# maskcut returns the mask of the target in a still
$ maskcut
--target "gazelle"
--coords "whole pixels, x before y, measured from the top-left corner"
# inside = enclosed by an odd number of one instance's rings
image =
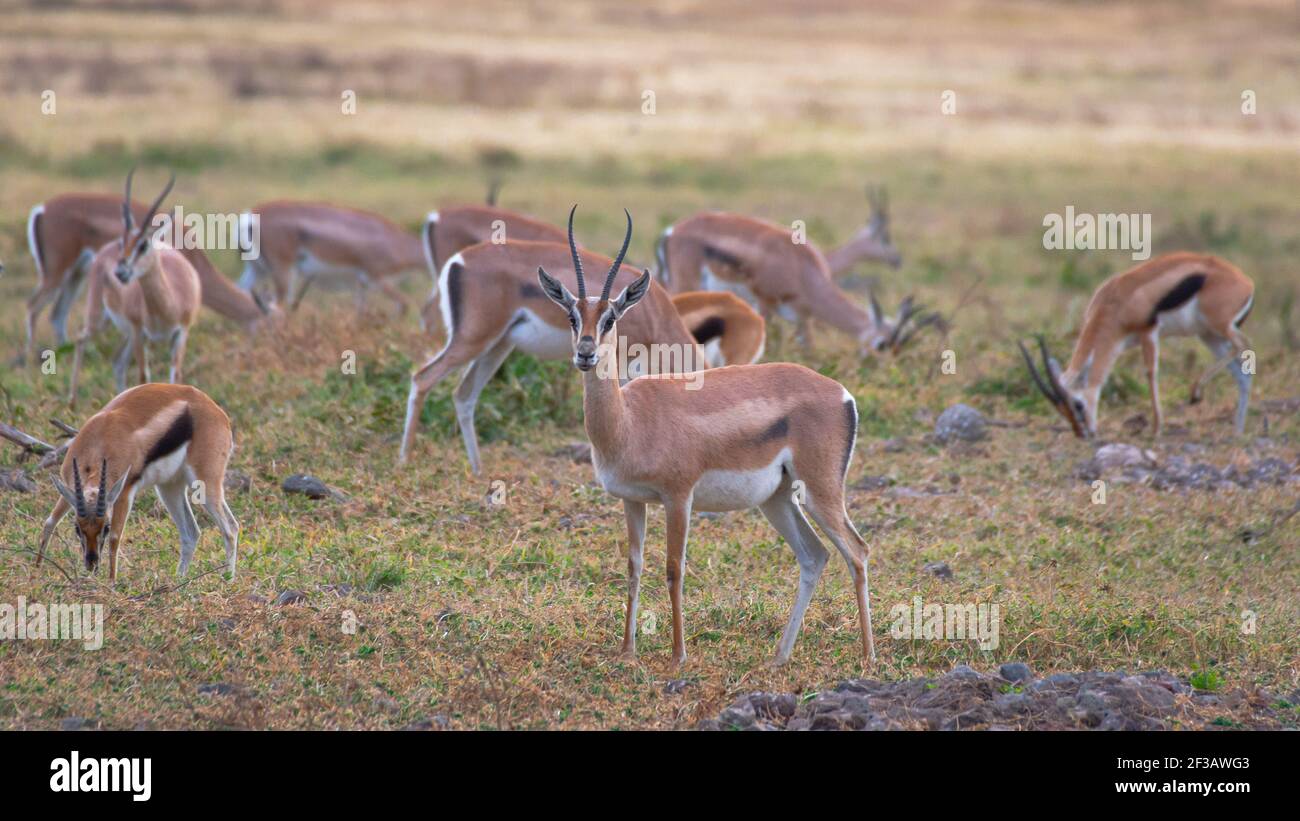
[[[1199,402],[1205,382],[1225,366],[1230,367],[1239,391],[1233,426],[1239,435],[1244,429],[1252,375],[1243,366],[1240,356],[1250,345],[1239,329],[1253,306],[1254,282],[1238,268],[1218,257],[1184,252],[1163,255],[1107,279],[1095,292],[1087,308],[1068,368],[1062,373],[1040,336],[1039,345],[1045,376],[1040,375],[1023,343],[1018,343],[1034,382],[1058,411],[1065,417],[1078,437],[1089,438],[1096,434],[1099,395],[1120,353],[1138,344],[1142,349],[1153,407],[1153,435],[1159,435],[1163,420],[1158,389],[1158,356],[1161,337],[1197,335],[1212,353],[1216,361],[1197,378],[1191,393],[1191,402]]]
[[[861,261],[881,261],[896,269],[902,266],[902,256],[892,242],[887,188],[883,186],[877,187],[868,186],[866,194],[872,210],[866,224],[844,243],[826,252],[827,263],[833,276],[838,276],[849,271]]]
[[[136,359],[140,382],[149,382],[147,341],[167,340],[170,344],[170,382],[180,382],[189,330],[198,313],[201,299],[201,283],[197,272],[182,254],[157,238],[158,231],[152,224],[154,215],[174,184],[173,177],[139,222],[135,222],[130,206],[133,169],[126,180],[126,195],[122,205],[122,238],[102,247],[91,262],[85,328],[76,341],[69,393],[70,401],[75,401],[84,346],[89,336],[100,324],[100,312],[105,312],[127,340],[113,361],[117,390],[125,389],[127,368],[133,355]]]
[[[540,265],[536,274],[546,296],[563,310],[569,321],[574,364],[583,374],[585,427],[592,446],[593,468],[602,488],[623,500],[629,540],[629,581],[623,644],[623,653],[634,656],[647,503],[664,505],[667,519],[667,578],[673,613],[673,660],[680,665],[685,659],[682,595],[687,535],[692,510],[721,511],[758,508],[794,550],[801,572],[794,607],[777,649],[774,664],[787,662],[828,554],[804,515],[805,508],[846,560],[854,581],[864,659],[874,661],[867,575],[868,547],[848,517],[844,483],[855,445],[858,417],[854,398],[840,383],[804,367],[787,363],[732,366],[709,371],[695,382],[674,376],[640,377],[620,386],[607,364],[619,321],[654,289],[648,270],[611,300],[618,265],[608,269],[600,297],[587,296],[580,254],[571,243],[577,295]]]
[[[758,307],[765,319],[775,312],[797,323],[803,344],[811,345],[811,321],[817,319],[855,338],[863,353],[888,349],[896,352],[924,326],[940,322],[937,314],[923,313],[907,299],[894,318],[885,317],[873,296],[865,310],[835,284],[825,257],[813,244],[795,242],[790,229],[748,216],[708,211],[682,221],[666,229],[657,249],[661,277],[674,293],[699,289],[732,291]]]
[[[564,317],[556,315],[543,293],[537,288],[534,270],[539,263],[556,268],[568,261],[569,249],[559,243],[510,241],[501,244],[479,243],[449,258],[440,275],[439,306],[448,337],[443,349],[412,375],[399,463],[405,463],[412,446],[422,407],[430,390],[447,375],[459,367],[466,367],[452,397],[471,469],[477,474],[481,467],[473,418],[478,398],[488,381],[515,348],[543,359],[560,359],[568,356],[568,332]],[[688,372],[705,369],[705,355],[683,323],[667,292],[656,285],[651,291],[644,310],[623,326],[628,350],[640,344],[653,353],[666,351],[668,361],[661,369]],[[590,265],[606,267],[611,260],[582,252]],[[621,275],[626,282],[634,279],[636,271],[628,266]],[[617,261],[619,269],[626,246]]]
[[[35,325],[42,310],[52,301],[51,320],[59,345],[67,339],[67,318],[93,258],[102,246],[121,237],[122,203],[118,196],[94,193],[69,193],[52,198],[35,206],[30,213],[27,226],[27,239],[38,277],[38,286],[27,301],[26,331],[27,335],[26,357],[29,361],[33,352]],[[239,323],[252,333],[265,321],[274,318],[275,310],[259,303],[237,287],[215,268],[201,249],[179,249],[196,270],[202,283],[203,304],[223,316]],[[131,211],[137,221],[144,217],[148,206],[132,200]]]
[[[227,571],[232,579],[235,575],[239,526],[224,499],[224,475],[233,447],[231,424],[225,412],[208,396],[192,386],[147,383],[122,392],[84,424],[69,445],[59,478],[53,480],[60,497],[44,523],[36,560],[39,566],[52,533],[68,511],[72,509],[86,569],[93,572],[106,545],[109,556],[109,582],[116,582],[119,546],[136,494],[153,487],[178,528],[181,542],[178,575],[186,575],[199,537],[199,529],[190,505],[192,491],[215,521],[225,542]]]
[[[375,285],[394,301],[401,314],[407,309],[405,298],[388,280],[424,266],[424,252],[419,238],[380,215],[356,209],[318,203],[294,201],[274,201],[257,205],[240,218],[245,225],[255,214],[260,223],[260,256],[246,263],[239,285],[250,292],[263,280],[269,280],[278,302],[288,302],[292,310],[297,307],[306,291],[315,280],[342,277],[353,280],[356,287],[358,309],[363,306],[369,285]],[[249,233],[241,229],[241,237]]]
[[[753,364],[762,356],[765,346],[766,322],[744,300],[730,292],[708,291],[694,291],[673,295],[672,301],[683,322],[698,344],[704,347],[706,359],[712,367],[740,364]]]

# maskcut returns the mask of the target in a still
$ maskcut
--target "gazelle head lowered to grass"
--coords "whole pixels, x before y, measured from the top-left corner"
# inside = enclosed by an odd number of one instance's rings
[[[121,284],[128,284],[131,280],[152,269],[156,260],[154,241],[155,231],[151,225],[159,207],[174,185],[175,179],[174,173],[164,189],[154,201],[138,226],[134,223],[131,206],[131,191],[134,167],[127,176],[122,208],[123,220],[123,229],[121,253],[114,267],[114,275]]]
[[[569,215],[568,237],[578,288],[578,295],[572,294],[564,284],[547,273],[542,267],[538,267],[538,280],[546,296],[567,312],[572,331],[575,367],[586,373],[598,366],[602,344],[617,339],[615,331],[618,319],[645,296],[650,287],[651,277],[649,270],[644,270],[641,276],[611,301],[610,292],[629,245],[633,229],[631,215],[625,210],[627,225],[625,237],[620,250],[605,277],[602,292],[599,298],[587,296],[581,259],[573,236],[573,221],[576,204]]]
[[[99,558],[100,536],[110,529],[110,511],[125,487],[130,472],[124,472],[112,488],[107,487],[108,468],[106,459],[102,460],[98,480],[98,488],[92,487],[89,492],[89,499],[81,479],[81,473],[77,460],[73,459],[71,463],[73,487],[69,489],[58,477],[53,478],[54,486],[71,507],[75,515],[75,526],[80,542],[84,562],[87,570],[92,571],[97,567]]]
[[[1034,383],[1061,415],[1069,422],[1074,433],[1081,438],[1091,438],[1095,435],[1096,411],[1099,390],[1090,390],[1079,388],[1089,382],[1090,361],[1085,369],[1077,374],[1066,374],[1063,378],[1058,361],[1050,355],[1044,338],[1040,334],[1037,339],[1045,379],[1035,367],[1030,353],[1021,342],[1017,343]]]
[[[921,305],[914,303],[912,296],[904,297],[894,317],[886,317],[873,292],[869,292],[868,310],[874,326],[873,330],[863,342],[864,352],[873,352],[877,353],[887,351],[895,356],[918,333],[928,326],[934,326],[942,331],[946,329],[947,323],[938,312],[924,311]]]

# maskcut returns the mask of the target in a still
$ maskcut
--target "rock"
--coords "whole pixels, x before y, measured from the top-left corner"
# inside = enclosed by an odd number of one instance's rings
[[[721,713],[718,719],[725,729],[742,729],[750,727],[755,723],[756,717],[753,705],[746,699],[741,699]]]
[[[197,689],[198,695],[215,696],[224,696],[234,694],[237,688],[233,685],[225,682],[216,682],[200,685]]]
[[[583,464],[591,462],[591,446],[589,442],[574,442],[565,445],[553,452],[552,456],[563,458],[569,458],[576,463]]]
[[[247,601],[256,604],[266,604],[268,600],[264,597],[258,594],[249,594],[245,597]]]
[[[252,479],[248,475],[236,470],[227,469],[223,482],[224,489],[229,492],[241,493],[250,491],[252,487]]]
[[[961,441],[970,442],[979,441],[987,437],[987,423],[982,413],[966,404],[958,403],[947,408],[940,415],[935,424],[934,435],[937,441],[945,444],[952,441]]]
[[[1076,472],[1079,478],[1088,481],[1104,478],[1114,481],[1139,481],[1150,475],[1156,469],[1155,454],[1124,443],[1110,443],[1098,448],[1091,459],[1081,464]]]
[[[402,727],[401,731],[418,731],[445,730],[450,727],[450,721],[446,715],[436,715],[431,718],[423,718]]]
[[[1046,681],[1050,683],[1054,687],[1059,689],[1067,687],[1073,687],[1079,685],[1079,678],[1073,674],[1067,673],[1056,673],[1047,677]]]
[[[60,729],[64,731],[78,731],[84,729],[88,723],[86,719],[81,717],[72,716],[62,719],[60,723]]]
[[[1022,713],[1028,711],[1033,703],[1032,697],[1025,693],[1007,693],[996,696],[993,701],[993,710],[999,714],[1005,716]]]
[[[299,590],[289,589],[280,593],[274,602],[275,606],[283,606],[302,602],[307,599],[307,595]]]
[[[968,665],[962,664],[955,667],[943,677],[947,679],[966,680],[979,680],[983,678],[981,674]]]
[[[689,686],[689,682],[684,679],[669,680],[665,685],[664,690],[665,694],[672,695],[680,694]]]
[[[923,572],[929,573],[940,579],[949,580],[953,578],[953,572],[947,563],[941,561],[928,563],[922,567]]]
[[[887,476],[866,476],[861,479],[852,486],[854,489],[871,491],[878,490],[888,487],[894,484],[894,480]]]
[[[282,485],[282,489],[285,493],[305,495],[314,500],[329,499],[340,501],[347,499],[343,494],[327,485],[316,477],[305,474],[293,474],[285,479]]]
[[[1018,662],[1012,662],[1001,665],[999,669],[999,675],[1007,681],[1016,682],[1032,680],[1033,676],[1032,672],[1028,665]]]
[[[886,453],[899,453],[904,451],[907,446],[907,439],[901,438],[892,438],[884,441],[880,446],[882,451]]]

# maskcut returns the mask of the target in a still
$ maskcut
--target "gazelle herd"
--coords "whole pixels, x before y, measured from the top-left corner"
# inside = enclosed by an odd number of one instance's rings
[[[203,504],[225,540],[227,573],[235,574],[239,526],[224,499],[222,481],[233,444],[232,422],[211,397],[183,383],[189,332],[204,305],[250,333],[275,332],[314,282],[334,280],[356,288],[359,306],[376,286],[404,310],[406,301],[394,280],[412,270],[427,270],[433,283],[419,316],[422,329],[443,336],[442,349],[412,373],[397,461],[411,460],[424,401],[443,379],[460,371],[452,398],[470,470],[483,468],[474,421],[479,396],[513,351],[572,362],[582,375],[584,422],[598,484],[623,503],[629,548],[623,653],[634,656],[648,504],[665,507],[673,661],[686,659],[682,605],[686,547],[692,512],[758,509],[794,551],[800,572],[794,606],[774,659],[788,661],[805,613],[829,555],[809,518],[844,557],[854,582],[864,660],[875,660],[868,586],[868,547],[847,514],[845,483],[859,429],[856,400],[840,383],[797,364],[763,363],[767,323],[775,316],[793,322],[806,349],[817,321],[851,337],[862,356],[899,352],[926,327],[946,327],[945,320],[905,298],[891,317],[869,293],[864,305],[837,285],[836,276],[868,261],[899,267],[884,189],[870,189],[871,217],[845,244],[824,253],[796,229],[742,214],[708,210],[664,228],[655,245],[656,273],[624,263],[634,231],[629,212],[622,246],[612,259],[578,246],[571,209],[566,229],[495,205],[495,183],[485,205],[445,206],[429,213],[419,231],[408,231],[380,215],[328,204],[280,200],[251,207],[239,220],[246,263],[237,287],[198,249],[172,247],[158,221],[172,182],[146,207],[132,199],[133,170],[121,196],[84,193],[58,195],[32,208],[26,232],[39,284],[27,303],[25,360],[32,360],[37,318],[49,304],[57,342],[68,339],[67,318],[84,284],[85,322],[75,342],[68,394],[74,400],[87,344],[108,317],[124,339],[112,366],[119,395],[79,428],[54,484],[59,495],[40,535],[38,564],[59,521],[72,510],[85,566],[93,571],[107,549],[110,581],[116,579],[118,549],[134,497],[153,486],[180,532],[179,574],[187,573],[199,536],[191,502]],[[1233,429],[1244,431],[1252,373],[1240,360],[1249,344],[1240,329],[1253,304],[1253,282],[1234,265],[1212,256],[1173,252],[1102,282],[1088,305],[1069,364],[1063,371],[1040,336],[1036,357],[1019,344],[1031,378],[1079,438],[1097,436],[1099,394],[1122,351],[1141,347],[1152,399],[1153,434],[1164,422],[1157,388],[1160,337],[1198,335],[1215,357],[1192,389],[1195,402],[1209,377],[1228,367],[1239,388]],[[149,382],[148,342],[169,345],[169,385]],[[652,352],[647,360],[625,361],[632,351]]]

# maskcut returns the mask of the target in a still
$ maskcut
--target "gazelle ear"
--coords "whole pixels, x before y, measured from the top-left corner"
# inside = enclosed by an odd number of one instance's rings
[[[107,499],[107,504],[111,506],[115,504],[124,489],[129,477],[129,470],[123,473],[123,474],[115,485],[110,490]]]
[[[568,311],[576,304],[576,298],[563,283],[548,274],[540,265],[538,271],[538,279],[541,287],[546,296],[558,305]]]
[[[57,477],[53,477],[52,481],[56,489],[75,512],[77,508],[77,499],[75,493],[70,489]]]
[[[651,275],[648,269],[643,269],[642,275],[635,281],[624,289],[611,303],[617,317],[621,317],[628,309],[637,303],[647,294],[650,287]]]

